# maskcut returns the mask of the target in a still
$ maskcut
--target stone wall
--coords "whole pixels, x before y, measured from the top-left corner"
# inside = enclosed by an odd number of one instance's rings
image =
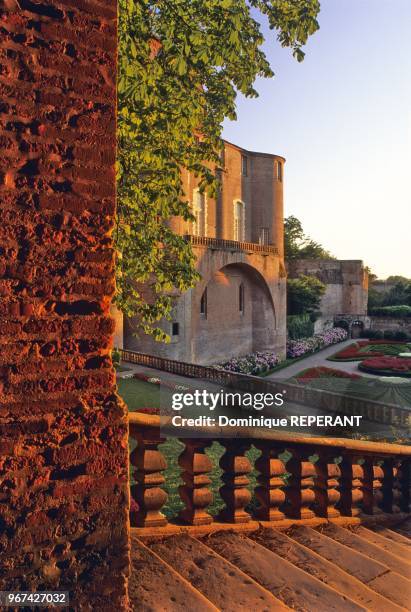
[[[333,326],[335,315],[343,313],[349,315],[366,315],[368,299],[368,275],[361,260],[334,260],[312,259],[303,259],[287,262],[287,269],[289,278],[295,278],[301,275],[307,275],[314,276],[326,284],[326,290],[320,304],[321,318],[316,321],[315,328],[316,333]]]
[[[132,320],[126,320],[124,326],[124,346],[128,349],[177,360],[201,364],[211,364],[254,351],[273,351],[281,357],[285,357],[286,336],[285,297],[285,274],[282,257],[247,251],[231,251],[227,249],[216,249],[195,245],[193,249],[201,279],[194,288],[184,293],[178,300],[174,311],[173,320],[164,322],[162,326],[171,337],[170,343],[159,343],[139,331],[138,336],[132,335],[136,326]],[[245,307],[243,313],[239,313],[239,286],[242,282],[244,289]],[[200,311],[201,296],[207,287],[207,315],[203,316]],[[172,322],[178,323],[178,335],[172,336]]]
[[[411,334],[411,318],[409,317],[399,318],[385,317],[369,316],[370,323],[369,328],[373,330],[377,330],[402,331]]]
[[[119,610],[127,606],[128,540],[128,473],[127,420],[124,406],[115,393],[115,378],[109,355],[113,325],[109,315],[110,299],[114,289],[111,232],[114,212],[116,7],[116,0],[74,0],[48,1],[8,0],[0,5],[0,360],[0,590],[69,590],[72,609]]]

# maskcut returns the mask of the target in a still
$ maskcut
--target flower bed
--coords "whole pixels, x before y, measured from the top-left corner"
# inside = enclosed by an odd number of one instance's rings
[[[233,358],[225,362],[218,364],[216,367],[236,373],[258,375],[268,371],[274,367],[279,363],[279,359],[274,353],[268,352],[256,352],[258,353],[251,354],[238,358]]]
[[[319,334],[317,334],[311,337],[298,340],[289,340],[287,343],[287,358],[297,358],[302,356],[307,353],[312,353],[318,350],[345,340],[347,339],[347,331],[342,328],[334,328]]]
[[[143,373],[136,372],[133,377],[134,378],[141,380],[145,382],[165,387],[174,391],[186,391],[190,389],[189,387],[179,384],[174,383],[166,380],[162,380],[158,377],[149,376]]]
[[[305,369],[294,377],[300,382],[307,383],[317,379],[327,378],[331,378],[348,379],[357,380],[363,378],[359,375],[338,370],[333,368],[329,368],[324,366],[319,366]]]
[[[345,348],[328,358],[328,360],[335,361],[353,361],[362,360],[371,357],[381,357],[385,355],[397,355],[402,352],[407,350],[407,345],[402,342],[388,342],[385,340],[363,340],[354,343]]]
[[[359,364],[358,368],[363,371],[379,375],[409,377],[411,377],[411,358],[403,358],[384,356],[382,357],[376,357],[364,360]]]

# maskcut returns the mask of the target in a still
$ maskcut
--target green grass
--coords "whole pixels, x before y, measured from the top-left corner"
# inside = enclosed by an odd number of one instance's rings
[[[117,381],[119,393],[127,405],[130,411],[134,411],[140,408],[160,408],[160,386],[133,378],[128,378],[126,379],[118,379]],[[162,394],[166,391],[162,390]]]

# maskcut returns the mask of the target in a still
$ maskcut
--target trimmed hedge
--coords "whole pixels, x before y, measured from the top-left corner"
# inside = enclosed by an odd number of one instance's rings
[[[375,330],[369,329],[367,330],[361,330],[360,337],[364,338],[373,339],[381,339],[401,341],[406,341],[411,339],[410,335],[403,331],[397,330],[398,331],[388,330]]]
[[[398,318],[407,317],[411,317],[411,306],[405,305],[394,305],[392,306],[384,306],[371,308],[369,311],[369,315],[380,316],[385,317],[383,316],[390,317],[400,317]]]

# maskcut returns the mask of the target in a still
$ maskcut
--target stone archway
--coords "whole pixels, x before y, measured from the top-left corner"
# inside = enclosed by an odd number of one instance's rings
[[[208,278],[203,280],[195,291],[192,313],[192,351],[196,361],[203,363],[212,363],[256,351],[274,350],[276,327],[276,314],[273,299],[268,285],[260,272],[248,264],[242,263],[232,263],[210,274]],[[205,316],[201,303],[201,299],[207,291],[207,312]],[[197,308],[197,296],[200,300]]]

